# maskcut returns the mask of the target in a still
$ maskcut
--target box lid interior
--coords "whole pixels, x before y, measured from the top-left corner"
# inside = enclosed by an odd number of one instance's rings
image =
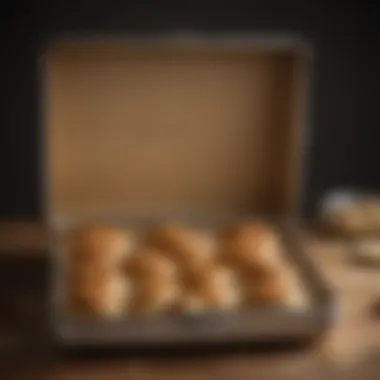
[[[45,196],[48,215],[63,215],[76,216],[84,213],[105,211],[140,214],[158,213],[170,211],[187,212],[230,212],[239,213],[262,212],[281,215],[293,213],[297,209],[301,182],[300,167],[302,155],[301,146],[304,121],[307,61],[301,51],[293,45],[259,44],[178,44],[114,42],[96,41],[58,43],[48,53],[46,62],[44,102],[45,164]]]

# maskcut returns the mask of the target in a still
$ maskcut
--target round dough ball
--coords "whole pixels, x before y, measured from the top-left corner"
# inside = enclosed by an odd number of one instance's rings
[[[134,304],[133,309],[137,312],[148,313],[155,313],[170,310],[177,300],[180,293],[178,270],[177,266],[174,261],[167,257],[159,249],[147,247],[140,250],[136,254],[130,265],[129,272],[134,280],[135,290]]]
[[[135,286],[137,287],[132,309],[133,308],[134,312],[146,314],[153,314],[171,311],[177,303],[180,293],[180,289],[177,283],[163,283],[158,286],[154,286],[150,283],[142,282]]]
[[[131,232],[115,228],[99,227],[87,227],[76,230],[72,236],[70,247],[71,254],[79,261],[91,262],[97,262],[101,265],[111,266],[120,264],[125,259],[129,258],[132,254],[135,247],[135,240],[134,236]]]
[[[69,289],[71,289],[70,296],[73,302],[76,311],[89,313],[109,317],[114,317],[122,315],[127,312],[131,304],[133,292],[132,284],[131,280],[122,273],[117,271],[113,273],[108,273],[101,268],[90,266],[75,275],[75,280]]]
[[[214,260],[216,251],[213,239],[197,231],[180,226],[168,224],[155,228],[148,232],[146,239],[146,244],[163,250],[170,257],[178,263],[187,280],[191,282],[196,282],[198,277],[209,270]]]
[[[202,295],[209,303],[213,308],[224,309],[236,309],[241,305],[242,299],[242,293],[238,275],[232,270],[223,266],[216,266],[209,274],[207,279],[200,290]]]
[[[282,277],[279,275],[272,276],[268,276],[257,281],[246,282],[244,289],[245,297],[245,304],[249,306],[259,307],[278,306],[285,306],[287,302],[288,298],[287,290]]]
[[[133,286],[131,280],[123,276],[113,276],[106,282],[103,295],[98,302],[98,307],[102,314],[108,316],[118,316],[127,313],[131,307],[132,298],[133,294]]]
[[[258,221],[257,221],[226,229],[220,233],[220,242],[223,260],[228,264],[243,269],[251,270],[254,269],[258,272],[262,271],[264,272],[271,271],[278,267],[280,263],[280,246],[275,232],[268,226],[262,222]]]
[[[127,267],[130,274],[136,279],[153,282],[169,282],[176,281],[178,277],[178,268],[175,262],[171,258],[166,256],[164,252],[156,248],[144,247],[138,250],[133,258],[129,263]]]

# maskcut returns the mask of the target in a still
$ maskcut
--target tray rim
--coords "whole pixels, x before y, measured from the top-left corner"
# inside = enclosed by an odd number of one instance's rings
[[[82,346],[143,345],[150,346],[158,343],[162,344],[199,343],[206,342],[211,343],[239,341],[243,339],[250,341],[271,341],[285,337],[296,340],[304,338],[316,338],[333,324],[337,312],[335,300],[331,290],[324,279],[313,264],[308,258],[300,244],[300,239],[297,235],[298,228],[295,222],[286,220],[278,227],[281,231],[281,238],[287,249],[285,254],[292,262],[292,266],[296,265],[300,276],[311,296],[310,306],[304,310],[290,310],[270,308],[227,313],[211,312],[206,313],[200,317],[183,315],[161,316],[157,318],[142,317],[122,318],[115,320],[106,320],[99,318],[80,318],[61,314],[57,300],[58,282],[50,293],[51,301],[51,319],[54,338],[63,346]],[[52,281],[62,281],[56,271],[63,273],[62,268],[57,266],[51,271]],[[58,264],[58,257],[53,257],[53,266]],[[246,327],[248,321],[253,325]],[[189,327],[191,332],[187,333]]]

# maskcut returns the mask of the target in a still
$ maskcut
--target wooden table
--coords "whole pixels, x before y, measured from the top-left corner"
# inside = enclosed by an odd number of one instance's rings
[[[139,379],[143,380],[154,379],[172,380],[183,379],[250,379],[298,379],[302,380],[333,379],[361,379],[365,380],[380,379],[380,317],[371,316],[370,310],[375,298],[380,298],[380,271],[360,269],[349,264],[347,257],[347,250],[343,242],[319,237],[309,232],[304,232],[303,239],[307,252],[319,267],[335,291],[339,299],[336,325],[324,340],[316,346],[303,351],[265,355],[242,353],[210,358],[168,358],[164,360],[135,358],[124,358],[111,361],[101,360],[89,362],[62,361],[55,359],[47,360],[37,368],[36,378],[57,379],[94,379]],[[0,223],[0,251],[2,256],[17,256],[20,261],[28,257],[43,257],[47,251],[46,233],[42,225],[34,222],[19,222],[7,223]],[[20,373],[23,378],[31,378],[32,372],[27,375]]]

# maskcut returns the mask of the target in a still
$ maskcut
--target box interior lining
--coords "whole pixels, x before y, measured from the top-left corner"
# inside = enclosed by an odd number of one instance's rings
[[[297,52],[287,49],[272,50],[260,49],[231,49],[206,47],[160,47],[156,45],[131,45],[127,43],[113,44],[104,42],[92,44],[61,44],[48,53],[45,99],[46,192],[49,214],[74,216],[89,213],[116,210],[137,215],[159,214],[165,212],[251,213],[256,212],[284,215],[294,210],[299,182],[300,145],[302,90],[304,84],[300,75],[303,65]]]

